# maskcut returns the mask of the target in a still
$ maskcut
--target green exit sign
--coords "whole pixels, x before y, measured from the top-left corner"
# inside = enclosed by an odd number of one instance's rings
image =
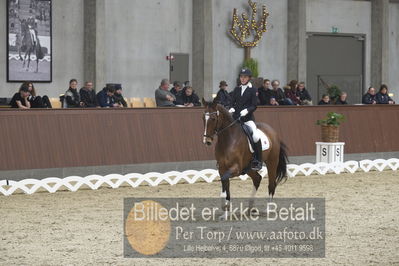
[[[334,33],[338,33],[339,31],[338,27],[332,27],[331,32]]]

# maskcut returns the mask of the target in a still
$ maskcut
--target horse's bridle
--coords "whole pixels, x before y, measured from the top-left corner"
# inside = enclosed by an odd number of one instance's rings
[[[217,136],[223,132],[224,131],[231,127],[237,122],[241,119],[239,118],[235,120],[230,124],[224,128],[222,129],[218,129],[219,118],[220,112],[218,111],[210,113],[208,112],[205,112],[204,114],[206,119],[206,115],[207,116],[210,118],[211,115],[216,115],[217,117],[215,133],[211,136],[204,134],[205,139],[206,138],[209,138],[213,140],[213,138],[215,135]]]

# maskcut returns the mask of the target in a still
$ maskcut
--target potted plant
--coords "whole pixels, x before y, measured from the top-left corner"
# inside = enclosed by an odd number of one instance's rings
[[[317,125],[321,125],[322,131],[322,141],[325,142],[338,142],[339,140],[339,127],[341,123],[345,120],[345,116],[344,115],[333,112],[329,112],[326,118],[317,121]]]
[[[339,86],[333,85],[327,88],[327,93],[330,97],[331,101],[334,103],[338,100],[341,95],[342,92],[341,91],[338,87]]]

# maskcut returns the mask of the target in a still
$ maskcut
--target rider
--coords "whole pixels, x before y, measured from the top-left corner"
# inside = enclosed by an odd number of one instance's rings
[[[257,95],[257,89],[253,87],[250,81],[252,76],[251,70],[247,69],[241,69],[239,76],[240,82],[240,86],[236,87],[233,92],[231,96],[232,100],[232,108],[228,111],[233,114],[233,119],[240,119],[241,123],[242,123],[251,128],[252,132],[252,136],[247,136],[252,138],[251,144],[252,144],[254,151],[254,157],[251,164],[251,168],[256,171],[262,170],[262,145],[260,137],[258,133],[253,114],[257,108],[257,104],[258,100]]]

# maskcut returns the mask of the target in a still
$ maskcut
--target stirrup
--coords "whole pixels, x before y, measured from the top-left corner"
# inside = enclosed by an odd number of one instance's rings
[[[251,161],[251,169],[255,171],[260,171],[262,169],[263,165],[264,164],[260,161],[256,159],[253,159],[252,163]]]

